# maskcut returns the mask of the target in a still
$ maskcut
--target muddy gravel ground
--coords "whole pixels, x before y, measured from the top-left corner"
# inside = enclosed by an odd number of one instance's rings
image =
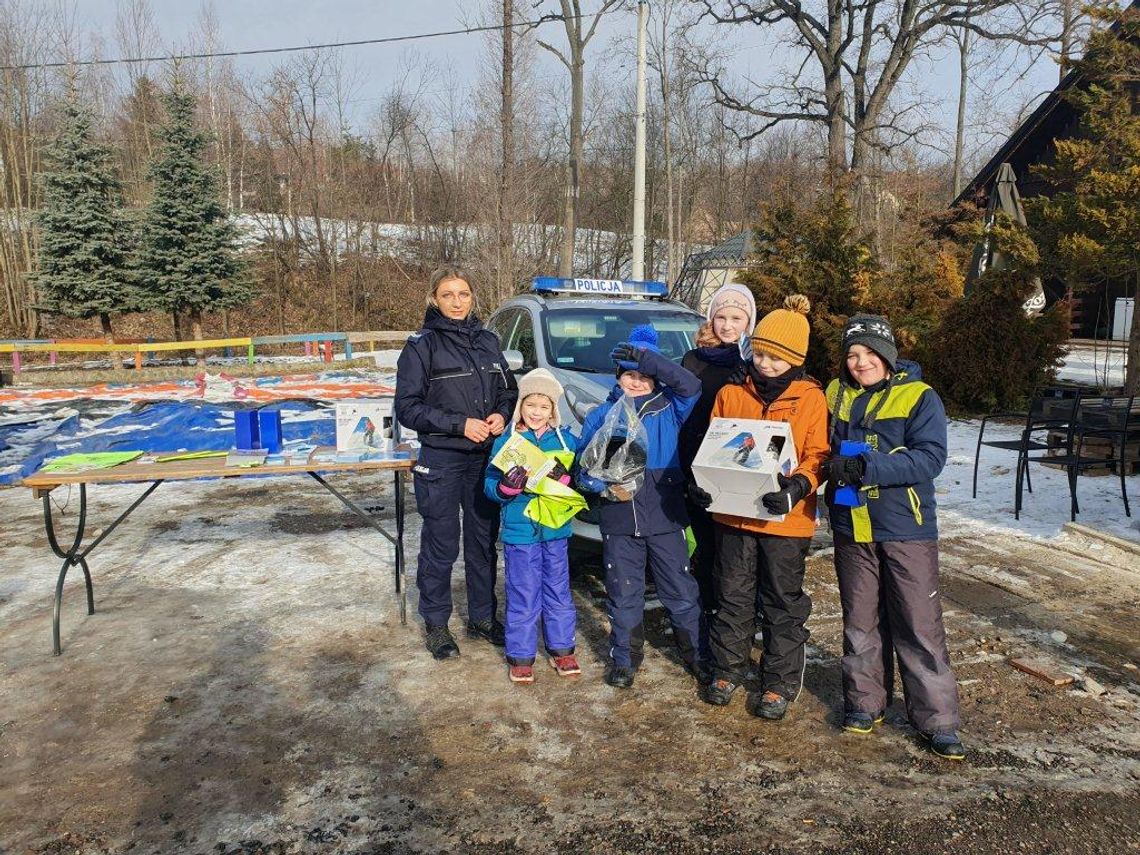
[[[0,556],[0,853],[531,853],[926,853],[1098,853],[1140,851],[1140,571],[1137,558],[1068,537],[1048,544],[1008,537],[945,540],[943,595],[952,654],[960,684],[968,761],[954,765],[924,752],[897,704],[871,737],[839,731],[841,623],[829,549],[810,558],[808,586],[815,601],[806,687],[785,722],[767,723],[748,715],[741,692],[727,708],[706,707],[671,654],[665,614],[653,598],[646,605],[651,647],[634,689],[620,692],[602,684],[606,627],[602,589],[590,557],[577,556],[574,577],[583,675],[567,680],[542,667],[532,687],[510,685],[498,650],[460,637],[461,659],[438,665],[423,651],[417,621],[401,626],[392,589],[390,546],[300,478],[165,486],[91,556],[98,613],[86,616],[79,581],[68,581],[61,658],[50,654],[51,591],[59,564],[49,554],[36,504],[25,489],[0,491],[5,533]],[[1011,668],[1008,657],[1021,654],[1045,656],[1079,680],[1060,688]],[[94,489],[94,525],[112,520],[138,488]],[[67,524],[74,521],[75,497],[56,491]],[[410,516],[409,553],[414,563],[418,517]],[[347,479],[345,489],[361,497],[367,482]],[[465,611],[460,592],[453,630]]]

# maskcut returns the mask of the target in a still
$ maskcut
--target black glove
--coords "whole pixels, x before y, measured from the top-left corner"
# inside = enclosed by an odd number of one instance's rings
[[[687,496],[694,505],[703,509],[708,509],[714,498],[694,481],[689,481],[686,486]]]
[[[851,457],[834,455],[824,465],[824,474],[833,487],[839,487],[847,484],[854,485],[859,485],[864,477],[866,469],[866,461],[860,456]]]
[[[788,478],[781,474],[777,474],[777,481],[782,490],[765,494],[760,498],[766,510],[772,515],[785,515],[806,496],[811,492],[811,485],[805,476],[798,474]]]
[[[643,350],[627,342],[624,342],[617,345],[611,352],[610,357],[616,363],[631,363],[635,365],[639,363]]]
[[[725,381],[725,385],[743,385],[748,376],[748,368],[747,363],[741,362],[728,376]]]
[[[560,481],[569,474],[562,462],[556,459],[552,468],[547,474],[547,477],[557,481]]]
[[[524,467],[516,465],[502,474],[499,479],[500,492],[509,491],[512,495],[522,491],[526,484],[528,477],[526,469]]]

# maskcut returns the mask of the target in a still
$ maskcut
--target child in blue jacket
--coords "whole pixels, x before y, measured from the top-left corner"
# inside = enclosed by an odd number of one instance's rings
[[[607,401],[593,410],[585,420],[579,443],[583,449],[603,424],[611,408],[627,396],[645,429],[647,445],[644,481],[631,500],[621,501],[605,484],[580,471],[577,480],[584,490],[601,494],[600,521],[608,615],[610,620],[612,665],[605,678],[609,686],[630,688],[643,656],[643,622],[646,566],[652,571],[659,598],[669,615],[679,654],[691,673],[699,674],[706,649],[698,585],[690,570],[685,530],[689,523],[685,502],[685,479],[678,457],[678,432],[701,395],[701,382],[693,373],[660,354],[655,328],[645,324],[631,329],[630,340],[613,350],[618,379]]]
[[[537,624],[541,614],[545,646],[551,666],[563,677],[581,673],[575,654],[576,614],[569,583],[568,540],[572,534],[570,522],[555,528],[543,524],[526,512],[530,504],[539,500],[525,488],[531,473],[520,465],[503,472],[490,463],[485,473],[484,490],[488,497],[502,505],[501,536],[504,546],[506,607],[505,616],[506,656],[511,682],[531,684],[537,649]],[[518,433],[556,461],[549,476],[568,486],[577,443],[573,435],[560,425],[558,405],[564,390],[549,370],[538,368],[519,379],[519,396],[508,431],[495,442],[491,456],[492,461],[513,433]]]

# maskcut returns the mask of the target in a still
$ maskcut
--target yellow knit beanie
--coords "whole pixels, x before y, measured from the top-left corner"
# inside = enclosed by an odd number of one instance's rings
[[[811,307],[809,299],[800,293],[786,297],[782,308],[774,310],[765,315],[754,330],[751,340],[754,351],[763,351],[780,358],[795,366],[802,365],[806,358],[808,347],[810,328],[806,317]]]

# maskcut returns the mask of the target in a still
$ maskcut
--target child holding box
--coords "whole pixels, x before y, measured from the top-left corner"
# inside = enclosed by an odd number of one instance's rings
[[[778,475],[780,488],[761,497],[766,510],[783,520],[762,520],[715,513],[717,556],[714,571],[719,609],[710,622],[710,638],[716,677],[702,690],[702,698],[712,705],[726,705],[747,674],[755,631],[757,591],[762,607],[763,658],[761,664],[761,695],[747,704],[753,714],[769,720],[780,720],[801,689],[805,664],[806,622],[811,610],[811,599],[803,589],[806,556],[815,527],[816,491],[820,483],[820,469],[828,454],[827,410],[822,388],[803,369],[809,341],[809,298],[795,294],[786,299],[783,307],[764,316],[752,335],[753,357],[742,385],[727,385],[718,393],[711,416],[789,422],[799,465],[790,476]],[[695,484],[690,484],[690,497],[708,507],[712,496]]]
[[[538,511],[543,498],[527,490],[527,482],[535,473],[518,464],[502,472],[494,463],[503,447],[518,433],[555,462],[547,477],[569,486],[576,443],[574,436],[560,425],[558,405],[564,389],[550,372],[539,367],[519,379],[519,397],[509,429],[495,442],[485,476],[484,493],[503,506],[500,535],[504,545],[506,608],[505,615],[506,656],[511,682],[533,683],[533,666],[537,650],[537,621],[542,617],[544,641],[550,664],[563,677],[581,673],[575,654],[576,613],[570,590],[567,542],[572,533],[568,515],[560,525]]]

